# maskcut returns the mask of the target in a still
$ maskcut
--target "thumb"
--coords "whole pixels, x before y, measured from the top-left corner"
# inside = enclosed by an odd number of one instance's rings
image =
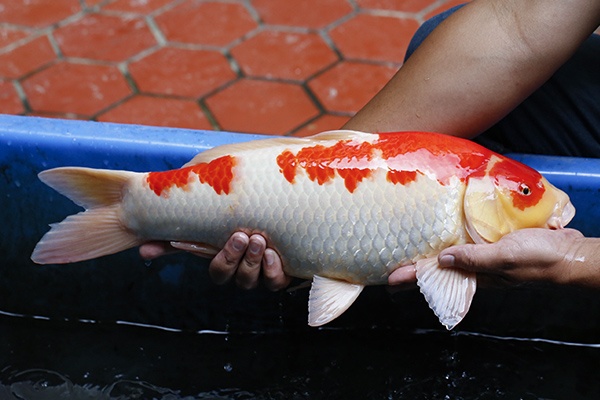
[[[469,244],[453,246],[443,250],[438,256],[439,265],[443,268],[459,268],[475,272],[484,272],[494,269],[503,264],[503,262],[498,251],[498,246],[494,243],[492,244]]]

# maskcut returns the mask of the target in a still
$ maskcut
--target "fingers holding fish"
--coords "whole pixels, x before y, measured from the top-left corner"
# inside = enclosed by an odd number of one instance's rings
[[[267,288],[272,291],[275,291],[283,289],[291,283],[292,278],[284,274],[281,259],[275,251],[269,248],[267,248],[264,253],[263,258],[263,273],[264,283]]]
[[[398,268],[391,273],[388,278],[388,285],[394,286],[412,284],[416,282],[416,271],[415,267],[412,263],[411,265],[402,266]]]
[[[266,240],[261,235],[255,234],[249,237],[247,248],[238,264],[237,268],[234,272],[235,276],[235,281],[238,286],[244,289],[254,289],[258,284],[263,257],[266,247]],[[230,263],[226,265],[228,268],[232,265]],[[241,241],[237,245],[241,245]],[[234,243],[236,240],[234,237]]]
[[[441,267],[446,268],[460,268],[501,278],[506,281],[514,283],[541,281],[562,283],[566,282],[576,266],[577,257],[572,254],[572,249],[577,248],[576,242],[584,237],[580,232],[572,229],[564,229],[554,230],[534,228],[515,231],[505,236],[495,243],[485,244],[470,244],[450,247],[441,252],[438,259]]]
[[[147,260],[151,260],[155,259],[164,255],[175,253],[181,251],[171,246],[169,242],[157,241],[152,241],[142,244],[139,248],[139,253],[142,259]]]
[[[245,254],[249,244],[250,240],[249,236],[242,232],[235,232],[229,239],[223,248],[212,260],[209,267],[209,275],[216,284],[224,284],[231,280],[235,274],[241,261]]]

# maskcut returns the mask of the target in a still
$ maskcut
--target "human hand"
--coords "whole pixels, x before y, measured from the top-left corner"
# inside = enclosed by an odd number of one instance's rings
[[[576,253],[580,246],[583,236],[579,231],[572,229],[564,229],[554,230],[539,228],[532,228],[515,231],[501,238],[498,242],[489,244],[470,244],[450,247],[439,254],[438,259],[441,267],[456,267],[498,278],[507,283],[538,282],[566,283],[571,281],[575,265],[580,260],[576,257]]]
[[[222,284],[229,282],[233,279],[240,288],[251,289],[258,286],[262,266],[262,276],[264,285],[270,290],[274,291],[282,289],[289,285],[291,278],[284,274],[280,257],[273,249],[267,248],[266,241],[261,235],[256,234],[249,236],[242,232],[236,232],[231,236],[222,249],[218,249],[194,243],[178,242],[150,242],[140,246],[140,254],[142,258],[150,260],[163,255],[183,250],[204,258],[212,258],[209,268],[209,274],[215,283]]]
[[[575,255],[580,245],[580,241],[585,238],[580,232],[572,229],[553,230],[541,228],[532,228],[515,231],[505,236],[495,243],[485,244],[469,244],[453,246],[444,250],[439,254],[438,259],[441,267],[446,268],[450,267],[466,269],[486,276],[487,280],[500,281],[513,284],[522,282],[543,281],[558,283],[571,282],[574,271],[574,263],[580,261]],[[416,277],[414,265],[410,265],[397,268],[389,277],[387,282],[391,285],[403,285],[414,284]]]

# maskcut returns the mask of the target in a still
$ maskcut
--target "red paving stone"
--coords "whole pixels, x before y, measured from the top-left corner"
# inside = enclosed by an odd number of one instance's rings
[[[116,67],[109,66],[76,64],[61,62],[39,72],[23,81],[23,88],[33,111],[41,112],[70,113],[85,116],[92,116],[129,95],[131,91],[124,78]]]
[[[364,14],[359,14],[332,30],[330,35],[334,42],[345,58],[350,59],[366,59],[378,61],[388,61],[401,63],[411,38],[419,27],[419,23],[413,18],[401,18],[390,16],[380,16]]]
[[[139,95],[129,99],[116,107],[100,115],[97,119],[100,121],[110,122],[131,123],[156,126],[162,126],[195,129],[212,129],[210,122],[204,114],[199,106],[195,101],[180,99],[151,97],[149,96]]]
[[[40,36],[4,53],[0,53],[0,77],[7,78],[19,78],[53,61],[57,57],[48,39],[46,36]]]
[[[20,98],[17,93],[13,84],[9,82],[0,81],[0,110],[2,110],[2,113],[13,114],[18,114],[23,112],[24,108]]]
[[[264,22],[268,24],[294,26],[312,28],[322,28],[345,16],[353,11],[352,7],[348,1],[344,0],[308,0],[296,1],[274,0],[253,0],[252,4],[257,11]]]
[[[392,67],[381,65],[377,65],[350,61],[338,64],[309,82],[309,86],[323,105],[328,111],[352,114],[356,112],[364,106],[389,80],[393,76],[397,69]]]
[[[317,33],[299,33],[283,31],[274,31],[266,30],[245,41],[231,50],[232,56],[236,59],[245,75],[255,77],[276,78],[302,81],[338,60],[337,56]],[[269,59],[267,63],[264,59],[266,54]]]
[[[258,26],[243,4],[212,2],[200,2],[192,0],[188,0],[176,7],[156,17],[157,24],[169,41],[219,46],[224,46],[241,37]]]
[[[98,14],[92,14],[58,29],[53,33],[63,54],[67,57],[74,57],[105,61],[123,61],[156,44],[156,40],[143,19],[139,18],[127,18]]]
[[[102,7],[103,10],[115,11],[119,11],[142,14],[148,14],[157,10],[160,8],[172,3],[172,0],[117,0]],[[96,0],[96,3],[99,3],[103,0]]]
[[[206,99],[206,104],[222,128],[229,131],[240,132],[274,134],[280,135],[289,132],[318,115],[319,111],[300,85],[286,83],[247,79],[241,80]]]
[[[386,83],[400,66],[410,37],[425,19],[463,1],[446,0],[112,0],[0,0],[0,113],[84,119],[204,129],[217,129],[244,132],[306,136],[326,130],[338,129]]]
[[[0,27],[0,48],[4,47],[20,39],[27,37],[29,34],[28,32],[16,28],[4,27]]]
[[[440,13],[458,5],[464,4],[467,3],[463,0],[449,0],[440,5],[439,7],[435,8],[425,15],[425,19],[428,19]]]
[[[0,9],[0,22],[39,28],[45,27],[62,20],[82,10],[78,0],[7,0],[2,2],[2,6]]]
[[[220,86],[236,78],[236,74],[232,71],[226,58],[219,52],[215,51],[186,49],[165,47],[129,65],[130,74],[141,92],[180,96],[194,98],[198,98],[216,89]]]
[[[368,9],[379,10],[392,10],[413,13],[417,13],[436,3],[436,0],[356,0],[359,7]],[[463,0],[464,3],[467,0]]]

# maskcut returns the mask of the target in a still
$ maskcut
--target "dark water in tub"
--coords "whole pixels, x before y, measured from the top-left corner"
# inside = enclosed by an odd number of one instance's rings
[[[600,399],[600,346],[585,346],[544,341],[507,339],[437,331],[402,332],[394,329],[324,330],[309,329],[278,334],[237,334],[177,332],[113,323],[71,322],[0,316],[0,399],[298,399]]]

